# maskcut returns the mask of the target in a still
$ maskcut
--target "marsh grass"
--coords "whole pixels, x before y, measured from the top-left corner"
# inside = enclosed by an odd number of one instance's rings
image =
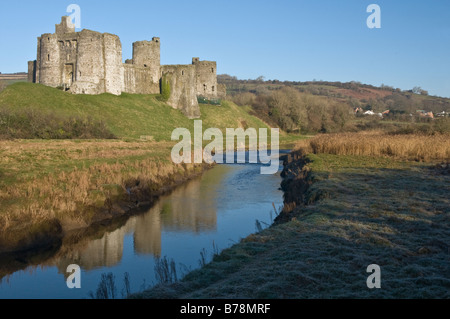
[[[96,291],[95,294],[91,291],[89,295],[91,299],[116,299],[117,295],[117,289],[115,281],[115,277],[113,273],[105,273],[101,275],[101,281],[100,281]]]
[[[118,299],[118,289],[116,285],[116,276],[112,273],[103,273],[95,293],[91,291],[87,295],[92,299]],[[128,272],[125,272],[123,279],[123,287],[121,291],[121,295],[122,299],[124,299],[131,295],[130,276]]]
[[[368,132],[329,134],[323,135],[319,135],[309,140],[304,140],[297,143],[296,148],[316,154],[324,153],[338,155],[347,155],[376,156],[391,157],[396,159],[418,161],[422,162],[437,161],[450,161],[450,134],[444,134],[427,135],[417,134],[394,134],[377,131],[370,131]]]
[[[155,263],[154,270],[157,283],[161,285],[170,284],[178,282],[177,268],[174,260],[172,259],[169,260],[165,255],[163,258],[155,258]]]

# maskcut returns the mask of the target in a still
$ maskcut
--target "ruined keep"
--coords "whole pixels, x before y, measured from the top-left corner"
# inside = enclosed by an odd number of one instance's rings
[[[142,94],[161,94],[161,83],[163,79],[170,84],[171,94],[167,103],[173,107],[181,110],[186,116],[197,119],[200,115],[198,100],[199,96],[209,99],[217,99],[225,95],[223,88],[219,88],[217,82],[217,62],[202,61],[194,57],[191,65],[160,65],[160,38],[155,37],[150,41],[141,41],[133,43],[133,58],[122,63],[122,45],[118,36],[107,33],[101,33],[85,29],[79,32],[75,32],[75,27],[72,23],[70,17],[64,16],[60,24],[55,25],[55,34],[42,34],[38,39],[37,60],[28,62],[28,81],[66,90],[74,94],[95,94],[110,93],[116,95],[123,93]]]

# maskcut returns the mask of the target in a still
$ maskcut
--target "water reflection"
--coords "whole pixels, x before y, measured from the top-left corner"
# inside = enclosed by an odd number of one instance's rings
[[[155,277],[154,270],[155,261],[153,257],[167,256],[188,267],[198,267],[199,253],[206,248],[210,253],[213,243],[220,249],[226,248],[255,231],[255,219],[268,223],[272,221],[273,203],[278,207],[282,202],[282,194],[279,190],[280,175],[260,175],[260,165],[219,165],[199,178],[179,187],[168,196],[164,196],[150,209],[130,218],[117,218],[111,224],[94,227],[67,235],[60,245],[51,250],[19,260],[0,261],[0,276],[7,275],[0,284],[0,298],[86,298],[89,291],[95,291],[102,273],[113,272],[119,281],[125,272],[129,272],[132,278],[132,291],[141,290],[143,282],[152,283]],[[77,264],[81,267],[83,280],[82,289],[71,290],[67,288],[65,280],[68,276],[66,269],[69,264]]]
[[[217,227],[217,198],[219,194],[219,190],[226,172],[230,170],[230,166],[218,166],[201,177],[179,187],[169,195],[163,197],[146,213],[131,217],[124,226],[114,231],[105,233],[101,238],[92,240],[82,245],[71,246],[69,250],[62,247],[60,252],[49,264],[56,264],[61,274],[66,272],[67,265],[75,263],[85,270],[90,270],[102,267],[111,267],[119,264],[123,257],[125,235],[133,234],[134,250],[135,254],[161,256],[161,243],[162,231],[175,232],[186,232],[195,234],[215,231]]]

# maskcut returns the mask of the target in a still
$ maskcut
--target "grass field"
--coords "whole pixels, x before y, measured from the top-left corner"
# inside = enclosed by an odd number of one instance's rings
[[[450,233],[449,221],[450,205],[450,178],[448,166],[395,159],[395,153],[390,156],[318,154],[310,153],[286,172],[290,177],[308,185],[304,194],[297,194],[301,200],[300,204],[293,206],[285,223],[280,223],[244,239],[239,243],[217,255],[212,262],[201,269],[191,272],[180,282],[170,285],[160,285],[143,293],[131,296],[138,298],[339,298],[449,298],[450,279],[448,258]],[[378,264],[381,268],[381,289],[369,289],[365,283],[369,275],[366,271],[370,264]]]

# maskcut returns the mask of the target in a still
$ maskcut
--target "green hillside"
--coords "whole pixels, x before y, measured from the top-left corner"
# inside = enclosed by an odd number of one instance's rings
[[[17,112],[26,112],[35,111],[45,115],[57,116],[61,118],[69,118],[73,117],[84,118],[90,117],[96,121],[102,121],[113,134],[122,139],[138,139],[142,136],[152,136],[156,141],[169,140],[173,129],[180,127],[193,129],[193,120],[189,120],[179,111],[158,100],[156,95],[138,95],[124,94],[117,96],[109,94],[95,95],[75,95],[38,84],[24,83],[17,83],[7,87],[0,95],[0,111]],[[249,114],[246,108],[238,107],[232,102],[224,101],[221,106],[201,105],[202,118],[204,129],[208,127],[216,127],[220,129],[244,127],[267,127],[267,125],[257,118]]]

